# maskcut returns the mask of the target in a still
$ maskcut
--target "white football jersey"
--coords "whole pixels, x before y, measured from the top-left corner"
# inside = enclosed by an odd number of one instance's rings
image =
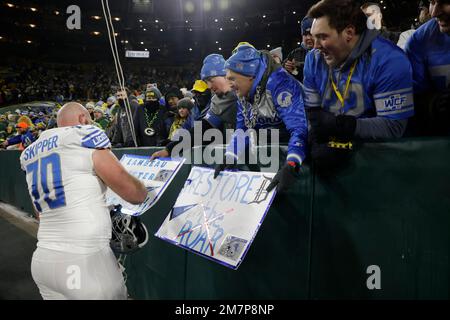
[[[54,250],[84,254],[93,253],[102,249],[109,245],[111,234],[111,222],[108,208],[105,199],[106,186],[94,171],[92,155],[96,149],[112,148],[110,142],[104,131],[95,126],[88,125],[57,128],[44,131],[39,138],[22,152],[20,159],[22,169],[26,172],[26,178],[30,195],[33,203],[40,216],[40,223],[38,233],[38,247]]]

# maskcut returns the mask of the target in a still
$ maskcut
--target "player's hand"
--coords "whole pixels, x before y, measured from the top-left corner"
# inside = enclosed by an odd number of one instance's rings
[[[154,159],[161,158],[166,158],[170,156],[170,155],[168,151],[169,150],[164,149],[153,153],[150,159],[150,161],[153,161]]]
[[[284,67],[288,72],[292,73],[295,69],[296,68],[295,63],[295,59],[291,60],[286,60],[285,65],[284,63]]]

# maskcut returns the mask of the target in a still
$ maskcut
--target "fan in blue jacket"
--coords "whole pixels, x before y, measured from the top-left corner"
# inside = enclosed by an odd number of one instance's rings
[[[280,142],[288,142],[288,152],[285,165],[280,169],[269,186],[268,191],[272,190],[276,185],[278,191],[285,191],[296,176],[301,165],[305,158],[307,134],[307,122],[304,107],[302,86],[298,81],[288,74],[288,72],[275,62],[267,51],[259,51],[249,45],[241,45],[225,64],[227,71],[227,78],[231,83],[239,98],[238,103],[236,130],[227,149],[225,163],[216,166],[215,178],[219,175],[220,171],[235,166],[238,159],[244,156],[248,147],[254,147],[255,141],[248,133],[248,129],[261,130],[259,129],[279,130]]]

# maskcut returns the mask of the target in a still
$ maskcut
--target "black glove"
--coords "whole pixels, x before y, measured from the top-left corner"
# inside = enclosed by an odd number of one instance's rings
[[[428,110],[431,128],[433,129],[433,132],[440,133],[448,132],[449,128],[450,114],[450,89],[448,89],[434,96],[431,101],[429,105],[429,110]]]
[[[450,111],[450,88],[449,88],[438,94],[435,97],[432,101],[432,109],[436,111],[438,113],[444,113],[448,114]]]
[[[237,163],[236,159],[228,157],[225,156],[222,164],[217,164],[215,168],[214,174],[214,178],[215,180],[220,173],[220,172],[227,169],[228,170],[237,169]]]
[[[318,175],[323,177],[330,176],[334,176],[338,172],[342,170],[347,166],[352,155],[353,144],[344,147],[337,145],[337,141],[334,141],[337,146],[333,146],[329,139],[319,140],[313,127],[312,126],[308,136],[308,145],[310,153],[310,158]]]
[[[295,182],[299,176],[299,166],[286,163],[277,173],[269,185],[266,189],[267,193],[271,191],[276,187],[277,193],[281,192],[285,192]]]
[[[335,115],[329,112],[325,111],[321,108],[311,108],[308,112],[309,119],[311,126],[311,130],[315,140],[319,142],[328,142],[332,138],[334,138],[345,141],[348,141],[353,139],[356,128],[356,119],[354,116],[342,115],[335,116]]]

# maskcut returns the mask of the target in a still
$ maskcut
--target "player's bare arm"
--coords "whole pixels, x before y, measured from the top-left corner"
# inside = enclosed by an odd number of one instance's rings
[[[133,204],[137,204],[142,203],[145,199],[147,194],[147,190],[141,181],[129,174],[110,150],[106,149],[102,150],[96,150],[93,154],[94,169],[96,173],[108,187],[109,187],[116,193],[125,200]]]

